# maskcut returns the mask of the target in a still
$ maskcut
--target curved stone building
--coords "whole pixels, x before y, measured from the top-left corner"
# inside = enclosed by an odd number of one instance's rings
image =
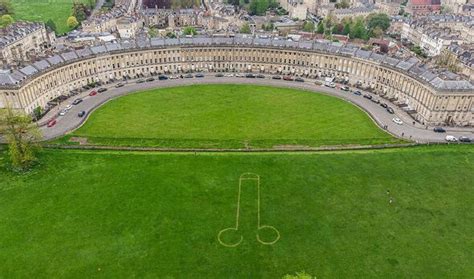
[[[63,53],[37,62],[18,70],[0,72],[0,107],[10,106],[30,113],[37,107],[46,107],[49,101],[93,82],[109,83],[126,78],[144,77],[161,73],[181,73],[190,71],[217,72],[235,71],[240,72],[257,72],[299,75],[309,77],[331,76],[372,91],[406,110],[418,121],[425,124],[440,125],[474,126],[474,86],[467,80],[448,80],[419,65],[416,61],[396,59],[350,46],[333,43],[295,42],[284,40],[238,37],[232,38],[212,37],[198,37],[196,38],[167,39],[157,38],[145,41],[130,41],[101,45]]]

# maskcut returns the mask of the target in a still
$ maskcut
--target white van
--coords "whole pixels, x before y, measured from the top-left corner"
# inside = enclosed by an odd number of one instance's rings
[[[457,142],[457,138],[451,135],[447,135],[445,139],[446,141],[451,142]]]

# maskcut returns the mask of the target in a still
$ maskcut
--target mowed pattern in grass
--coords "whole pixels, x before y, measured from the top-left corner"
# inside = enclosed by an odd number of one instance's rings
[[[95,0],[13,0],[12,3],[14,10],[14,18],[17,20],[40,21],[45,23],[50,19],[56,24],[58,34],[62,34],[72,30],[67,25],[67,19],[72,13],[72,7],[74,2],[84,3],[88,5],[95,3]]]
[[[472,233],[473,229],[474,196],[472,189],[474,178],[474,150],[466,146],[450,147],[308,154],[174,154],[66,151],[45,151],[41,157],[42,165],[27,175],[17,176],[0,169],[0,274],[6,278],[96,277],[113,278],[279,278],[285,274],[303,270],[319,278],[474,278]],[[246,216],[240,223],[244,240],[237,248],[227,248],[218,243],[217,236],[219,231],[235,224],[238,177],[246,171],[261,175],[261,221],[278,229],[282,237],[275,245],[265,246],[256,241],[256,208],[248,205],[256,199],[249,194],[256,189],[244,188],[242,214]]]
[[[172,147],[236,148],[251,147],[270,147],[280,145],[297,145],[314,146],[338,144],[366,144],[395,142],[396,140],[376,126],[366,113],[349,103],[330,96],[300,90],[262,86],[240,85],[227,85],[200,85],[151,90],[119,98],[108,103],[93,113],[88,121],[72,135],[87,137],[90,143],[114,145],[142,145]]]

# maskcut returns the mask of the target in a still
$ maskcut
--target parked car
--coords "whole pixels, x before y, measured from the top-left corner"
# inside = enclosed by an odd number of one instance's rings
[[[193,75],[189,73],[190,74],[187,74],[183,77],[186,78],[193,78]]]
[[[53,120],[49,120],[47,124],[47,127],[52,127],[57,123],[56,119],[51,119]]]
[[[203,78],[204,76],[204,74],[200,73],[199,73],[194,76],[197,78]]]
[[[372,96],[368,94],[364,94],[364,96],[362,97],[369,99],[369,100],[372,99]]]
[[[326,82],[325,85],[326,87],[335,88],[336,86],[337,85],[333,82]]]
[[[228,73],[223,76],[227,77],[234,77],[234,74],[230,73]]]
[[[119,88],[124,86],[124,83],[118,83],[118,84],[114,86],[117,88]]]
[[[81,103],[83,100],[80,98],[76,99],[72,102],[73,105],[77,105]]]
[[[158,78],[160,80],[168,80],[168,76],[164,75],[159,75]]]
[[[389,106],[385,103],[380,103],[380,106],[384,107],[382,108],[386,108]]]
[[[221,73],[217,73],[216,75],[215,73],[215,77],[223,77],[225,76]]]
[[[381,102],[377,99],[373,98],[372,100],[371,98],[371,101],[377,104],[378,104]]]
[[[281,76],[275,75],[271,77],[273,78],[271,79],[280,80],[282,79]]]
[[[61,110],[59,113],[59,115],[62,116],[67,115],[65,114],[69,111],[65,109]]]
[[[394,114],[394,110],[390,107],[387,107],[386,109],[388,113],[393,114]]]
[[[316,84],[314,85],[321,86],[324,84],[320,81],[315,81],[314,83]]]
[[[78,113],[78,117],[82,118],[83,117],[85,116],[86,112],[84,111],[82,111]]]
[[[304,79],[300,77],[298,77],[294,79],[296,80],[294,81],[300,82],[304,82]]]
[[[289,81],[293,81],[294,80],[293,77],[289,76],[285,76],[284,75],[283,80]]]
[[[256,78],[259,78],[262,79],[266,77],[262,74],[258,74],[257,73]]]
[[[102,93],[108,90],[107,88],[100,88],[96,91],[98,91],[98,93]]]
[[[404,122],[400,119],[396,117],[392,119],[393,122],[399,125],[402,125],[403,123]]]
[[[153,77],[150,77],[146,79],[146,82],[151,82],[155,80]]]
[[[342,86],[340,89],[344,91],[348,91],[351,89],[347,86]]]
[[[471,139],[469,137],[465,136],[461,136],[458,138],[459,142],[471,142]]]
[[[68,110],[72,109],[72,105],[70,104],[66,106],[65,109],[66,110]]]
[[[97,95],[97,91],[93,90],[95,91],[91,91],[89,94],[89,96],[93,96]]]
[[[135,82],[138,83],[143,83],[146,81],[143,79],[139,79]]]
[[[451,135],[447,135],[445,138],[446,141],[451,142],[457,142],[458,140],[457,138]]]
[[[363,94],[359,91],[354,91],[353,94],[359,96],[361,96]]]
[[[250,73],[248,74],[246,74],[245,77],[248,78],[255,78],[255,75],[254,75]]]
[[[440,127],[434,127],[433,130],[434,132],[439,133],[445,133],[446,131],[444,128]]]

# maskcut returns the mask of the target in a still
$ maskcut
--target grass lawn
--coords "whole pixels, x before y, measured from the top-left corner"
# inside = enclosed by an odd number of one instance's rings
[[[108,145],[216,148],[272,147],[286,145],[319,146],[325,145],[370,144],[393,143],[399,141],[377,127],[365,112],[349,103],[334,97],[300,90],[263,86],[222,84],[224,85],[200,85],[152,90],[126,96],[113,100],[92,114],[83,127],[76,131],[71,136],[87,137],[90,144]]]
[[[17,20],[40,21],[46,23],[50,19],[55,22],[57,29],[57,34],[61,34],[71,30],[66,23],[67,19],[72,13],[73,1],[80,2],[87,4],[95,3],[95,0],[11,0],[14,10],[14,18]]]
[[[0,277],[47,278],[54,277],[155,278],[159,277],[194,278],[279,278],[285,274],[303,270],[319,278],[474,278],[473,212],[474,150],[471,146],[442,146],[355,152],[253,154],[227,153],[211,154],[147,153],[44,150],[41,156],[41,165],[26,175],[13,175],[0,166]],[[261,175],[261,223],[276,227],[282,237],[273,245],[262,245],[256,239],[256,187],[243,187],[240,226],[244,241],[235,248],[223,247],[217,240],[217,232],[235,224],[238,177],[246,171]],[[141,96],[129,97],[130,102]],[[120,101],[109,107],[119,107]],[[389,204],[390,195],[394,203]]]

